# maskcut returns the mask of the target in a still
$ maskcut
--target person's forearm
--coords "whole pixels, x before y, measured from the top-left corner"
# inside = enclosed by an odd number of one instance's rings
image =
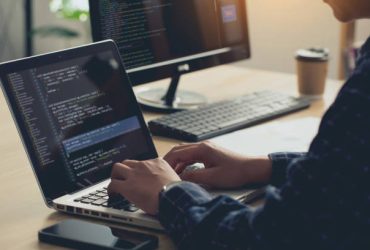
[[[226,196],[221,196],[213,198],[204,190],[199,186],[195,184],[187,182],[182,182],[174,184],[168,191],[160,193],[159,220],[173,240],[179,249],[245,249],[255,241],[252,230],[249,225],[249,215],[254,213],[252,209]]]

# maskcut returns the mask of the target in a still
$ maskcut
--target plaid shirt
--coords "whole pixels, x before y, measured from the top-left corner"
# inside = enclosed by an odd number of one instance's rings
[[[354,73],[341,90],[333,104],[323,118],[318,133],[306,154],[283,153],[270,155],[273,165],[272,181],[266,192],[266,203],[261,207],[254,209],[225,196],[213,198],[199,186],[188,182],[180,182],[160,195],[159,219],[171,237],[180,249],[282,249],[286,250],[319,249],[370,249],[370,38],[362,49],[360,58]]]

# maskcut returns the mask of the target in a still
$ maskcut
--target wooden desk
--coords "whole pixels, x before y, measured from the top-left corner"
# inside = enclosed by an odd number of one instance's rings
[[[3,96],[0,95],[0,183],[1,190],[0,199],[0,249],[49,249],[53,247],[38,242],[37,233],[40,229],[70,217],[47,208],[44,203],[25,153]],[[294,95],[296,94],[296,79],[294,75],[247,69],[243,62],[226,66],[222,66],[185,76],[182,80],[181,88],[195,90],[205,94],[212,101],[229,98],[253,91],[265,89],[270,89],[284,92]],[[310,116],[321,117],[323,113],[331,103],[341,85],[341,82],[329,80],[324,99],[313,104],[311,108],[279,119],[283,120],[296,119],[303,117]],[[154,141],[160,155],[164,155],[178,141],[155,137]],[[160,238],[160,249],[173,249],[174,247],[168,237],[163,234],[157,233]],[[159,115],[147,113],[145,116],[147,121]],[[167,82],[159,82],[152,85],[160,85],[167,84]],[[269,138],[261,138],[262,141]]]

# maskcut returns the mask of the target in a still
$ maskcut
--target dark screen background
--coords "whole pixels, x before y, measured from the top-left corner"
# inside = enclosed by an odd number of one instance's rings
[[[141,160],[155,157],[156,153],[134,98],[132,90],[127,78],[123,73],[120,58],[111,51],[106,51],[87,56],[83,56],[38,67],[34,65],[29,68],[7,74],[1,78],[5,84],[9,100],[13,103],[12,107],[22,131],[23,136],[33,159],[37,162],[34,166],[42,188],[46,197],[51,200],[64,194],[81,189],[109,177],[112,165],[116,162],[126,159],[136,159]]]
[[[118,45],[121,56],[134,84],[138,84],[156,80],[167,77],[171,77],[176,69],[178,63],[171,63],[166,66],[157,65],[153,68],[144,68],[147,66],[154,65],[172,60],[200,54],[206,52],[229,48],[228,52],[216,53],[212,56],[205,56],[194,60],[185,58],[181,63],[191,63],[191,71],[247,58],[250,56],[245,4],[243,0],[102,0],[96,1],[90,0],[90,6],[93,35],[95,41],[107,39],[113,39]],[[130,71],[134,69],[140,71]]]

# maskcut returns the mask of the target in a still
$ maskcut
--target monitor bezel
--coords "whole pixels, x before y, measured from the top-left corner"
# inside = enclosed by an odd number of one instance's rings
[[[238,54],[236,50],[232,49],[230,51],[218,54],[181,62],[138,71],[130,72],[131,68],[128,72],[133,86],[149,83],[160,80],[173,77],[179,74],[186,74],[222,65],[249,59],[251,56],[250,41],[248,25],[249,24],[248,20],[247,7],[246,1],[242,0],[238,0],[242,9],[241,13],[244,20],[243,25],[243,40],[247,42],[238,46],[243,48],[245,54]],[[97,42],[106,39],[111,39],[109,38],[103,38],[101,33],[99,15],[99,1],[93,0],[89,0],[90,12],[90,21],[93,41]],[[184,65],[187,70],[182,70]]]
[[[37,181],[39,187],[45,202],[48,207],[52,207],[53,200],[62,196],[65,194],[77,192],[89,187],[77,188],[68,192],[59,194],[56,196],[51,196],[47,195],[48,186],[42,182],[40,175],[41,174],[39,162],[35,151],[32,145],[32,140],[22,116],[18,111],[16,99],[12,92],[10,84],[6,77],[9,74],[33,68],[44,66],[51,63],[56,63],[61,60],[68,60],[108,51],[112,51],[113,55],[120,61],[120,69],[122,76],[127,79],[122,79],[124,83],[128,85],[126,89],[130,98],[140,123],[143,132],[148,144],[149,151],[144,157],[148,159],[153,159],[158,157],[158,155],[148,128],[145,121],[140,107],[137,102],[131,83],[124,68],[116,44],[111,40],[107,40],[96,43],[77,47],[46,54],[31,57],[3,63],[0,64],[0,85],[15,124]],[[107,176],[103,179],[107,179],[111,176]],[[90,187],[96,184],[98,183],[93,183]]]

